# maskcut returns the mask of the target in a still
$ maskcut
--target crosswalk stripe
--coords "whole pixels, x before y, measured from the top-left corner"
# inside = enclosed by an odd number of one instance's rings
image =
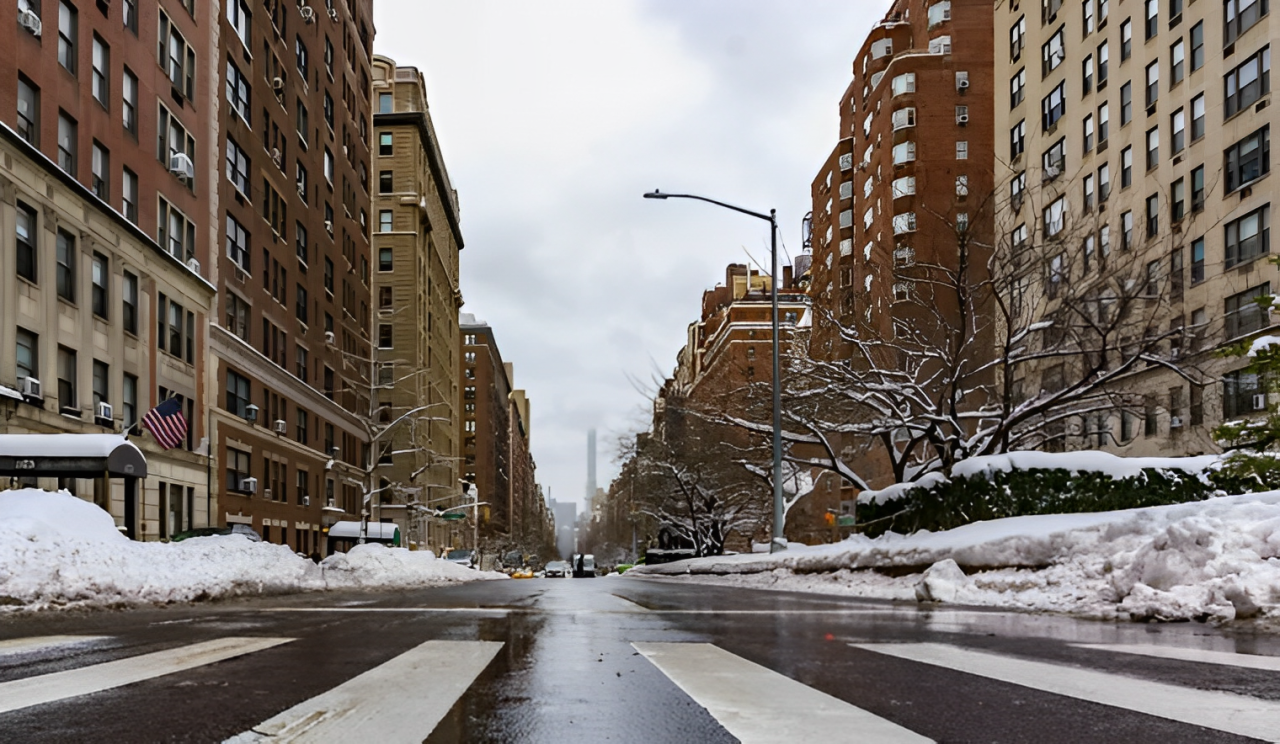
[[[110,636],[89,636],[55,635],[51,636],[30,637],[4,640],[0,640],[0,656],[41,651],[52,648],[88,643],[107,639]]]
[[[1185,723],[1272,742],[1280,742],[1280,702],[1253,698],[1217,691],[1205,691],[1057,664],[1026,660],[939,644],[849,644],[856,648],[967,673],[1083,700],[1126,709]]]
[[[859,708],[710,644],[638,642],[631,645],[744,744],[793,744],[797,741],[810,742],[856,741],[879,744],[920,743],[933,741]]]
[[[294,640],[289,638],[247,638],[228,637],[84,667],[0,683],[0,714],[28,707],[110,689],[193,668],[273,647]]]
[[[1154,646],[1122,644],[1071,644],[1078,648],[1098,650],[1184,661],[1230,666],[1269,671],[1280,671],[1280,657],[1162,646]]]
[[[433,641],[424,643],[322,694],[307,700],[228,740],[227,744],[249,744],[255,742],[299,744],[342,741],[421,742],[429,735],[502,648],[503,643],[484,641]]]

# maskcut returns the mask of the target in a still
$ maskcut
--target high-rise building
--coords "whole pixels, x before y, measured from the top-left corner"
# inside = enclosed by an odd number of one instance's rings
[[[219,392],[212,406],[214,452],[219,462],[220,522],[251,524],[264,538],[305,552],[322,551],[324,526],[340,519],[359,519],[367,514],[365,494],[375,486],[369,463],[371,389],[376,381],[371,345],[370,179],[372,0],[303,5],[278,1],[227,0],[218,16],[218,46],[208,65],[217,70],[217,116],[204,117],[218,131],[208,149],[219,154],[207,188],[217,191],[216,229],[220,248],[211,266],[221,301],[209,334],[216,363],[211,365],[210,386]]]
[[[586,492],[587,504],[590,504],[590,500],[594,497],[598,487],[597,478],[596,462],[597,454],[597,433],[595,429],[589,429],[587,436],[587,473]]]
[[[1278,28],[1265,0],[1185,1],[1181,0],[1042,0],[1040,4],[997,3],[995,13],[1000,92],[996,98],[998,234],[1012,246],[1058,241],[1068,244],[1045,276],[1050,284],[1100,287],[1117,280],[1142,288],[1147,327],[1137,333],[1165,339],[1129,375],[1124,389],[1142,400],[1099,415],[1067,445],[1101,447],[1136,455],[1200,452],[1216,448],[1208,432],[1214,424],[1265,408],[1268,401],[1256,377],[1240,371],[1245,359],[1215,357],[1212,350],[1246,338],[1273,324],[1253,298],[1274,294],[1280,275],[1268,260],[1270,204],[1276,189],[1269,187],[1269,128],[1277,113],[1269,104],[1270,45]],[[1188,364],[1199,368],[1190,381],[1170,367]]]
[[[212,4],[179,1],[90,3],[67,0],[19,0],[0,9],[0,123],[0,343],[0,430],[9,433],[132,433],[150,463],[140,494],[72,478],[38,479],[40,487],[65,487],[106,507],[131,536],[150,540],[219,521],[209,489],[205,377],[207,328],[215,308],[210,274],[211,212],[222,171],[213,101],[216,12]],[[190,427],[168,451],[137,425],[148,410],[173,397]]]
[[[452,524],[425,516],[426,512],[410,505],[442,510],[460,506],[460,396],[459,383],[459,253],[463,246],[457,193],[451,185],[429,111],[424,79],[415,67],[399,67],[392,59],[375,55],[373,66],[374,102],[374,135],[380,146],[373,168],[376,173],[373,292],[377,304],[375,327],[378,367],[375,425],[379,431],[373,447],[378,485],[371,516],[376,520],[395,519],[413,540],[436,546],[447,544]]]

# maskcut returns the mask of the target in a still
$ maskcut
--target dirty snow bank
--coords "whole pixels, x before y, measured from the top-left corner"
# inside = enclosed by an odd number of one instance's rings
[[[25,489],[0,492],[0,608],[97,607],[155,603],[184,602],[228,597],[342,589],[389,589],[425,586],[501,577],[497,574],[479,572],[436,559],[432,553],[373,545],[356,546],[349,554],[335,554],[317,565],[284,546],[252,541],[238,535],[193,538],[177,543],[145,543],[130,541],[119,533],[111,516],[97,506],[69,494]]]
[[[631,569],[637,576],[680,575],[734,585],[827,592],[884,599],[903,599],[1074,613],[1088,616],[1170,620],[1196,618],[1227,620],[1259,617],[1280,620],[1280,495],[1280,491],[1212,499],[1208,501],[1103,513],[1026,516],[976,523],[940,533],[888,534],[872,540],[858,535],[836,544],[791,550],[779,554],[714,557]]]

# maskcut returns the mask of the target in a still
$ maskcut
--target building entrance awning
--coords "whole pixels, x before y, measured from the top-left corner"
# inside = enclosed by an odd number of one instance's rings
[[[124,436],[115,434],[0,434],[0,476],[99,478],[105,475],[114,478],[145,478],[147,474],[147,462],[141,450]]]

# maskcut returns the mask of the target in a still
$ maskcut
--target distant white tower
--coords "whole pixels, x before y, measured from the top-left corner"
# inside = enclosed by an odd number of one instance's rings
[[[589,429],[587,439],[587,470],[586,501],[587,509],[590,510],[592,499],[595,497],[597,489],[597,477],[596,460],[597,450],[596,437],[597,433],[595,429]]]

